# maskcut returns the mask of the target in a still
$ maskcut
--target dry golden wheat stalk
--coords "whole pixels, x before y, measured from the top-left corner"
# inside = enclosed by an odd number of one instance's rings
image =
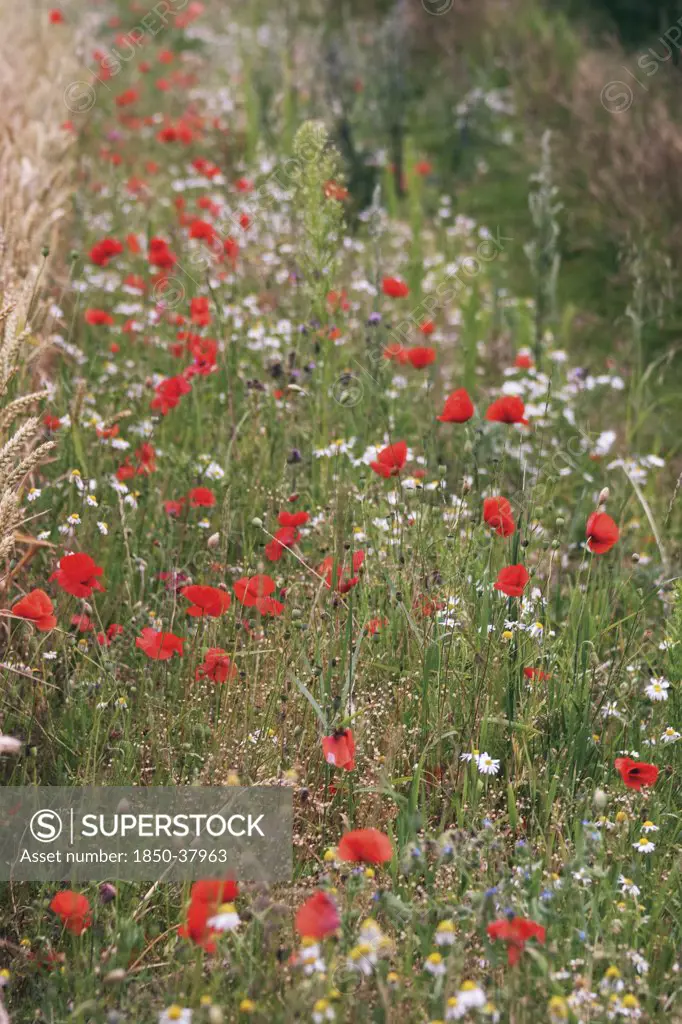
[[[54,444],[48,440],[41,443],[40,403],[50,392],[31,387],[30,365],[47,340],[45,284],[49,281],[49,253],[58,249],[68,209],[73,179],[72,135],[62,127],[71,116],[64,103],[64,89],[78,78],[77,41],[68,25],[50,25],[46,10],[6,4],[1,14],[0,51],[0,92],[3,96],[3,108],[0,114],[0,180],[4,184],[0,196],[0,477],[0,563],[5,563],[17,543],[33,540],[17,533],[24,517],[20,496],[25,482]],[[7,572],[0,569],[0,582]]]

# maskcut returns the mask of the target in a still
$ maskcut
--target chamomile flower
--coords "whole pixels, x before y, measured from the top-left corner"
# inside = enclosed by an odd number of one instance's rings
[[[315,1024],[323,1024],[335,1020],[335,1013],[333,1008],[327,999],[321,998],[314,1005],[312,1013],[312,1019]]]
[[[207,919],[207,923],[209,927],[218,932],[223,932],[234,931],[239,927],[240,919],[234,905],[230,903],[224,903],[218,909],[217,914]]]
[[[668,726],[661,737],[661,742],[665,744],[669,744],[675,742],[681,738],[681,734],[670,726]]]
[[[500,760],[493,759],[487,752],[482,752],[477,759],[477,767],[480,773],[486,775],[497,775],[500,768]]]
[[[191,1024],[192,1016],[192,1010],[187,1008],[183,1008],[177,1004],[172,1004],[163,1011],[159,1016],[159,1024]]]
[[[548,1014],[549,1024],[562,1024],[569,1019],[569,1007],[566,999],[560,996],[552,996],[548,1002]]]
[[[33,502],[37,500],[41,497],[42,492],[40,488],[31,487],[26,494],[26,500],[29,502]]]
[[[443,976],[446,972],[446,966],[442,956],[438,951],[433,951],[426,959],[424,966],[424,970],[436,977]]]
[[[448,919],[442,921],[438,924],[434,938],[434,941],[437,946],[449,946],[454,944],[455,940],[455,927],[452,920]]]
[[[640,853],[645,854],[652,853],[655,849],[655,844],[643,836],[637,842],[632,844],[633,848]]]
[[[485,1005],[487,1000],[485,992],[472,980],[467,979],[463,981],[457,996],[460,1003],[465,1006],[466,1010],[476,1009],[480,1009]]]
[[[454,995],[448,999],[446,1004],[445,1019],[446,1021],[459,1020],[465,1016],[468,1012],[467,1006],[463,1005],[458,995]]]
[[[652,821],[646,820],[642,825],[642,831],[645,833],[657,832],[659,829]]]
[[[620,886],[621,893],[631,895],[636,898],[640,895],[640,888],[630,879],[621,874],[618,879],[618,883]]]
[[[658,702],[668,700],[668,690],[670,685],[667,679],[653,677],[645,688],[645,694],[650,700]]]
[[[377,961],[377,956],[376,952],[368,942],[360,943],[351,949],[346,962],[348,969],[359,973],[367,977],[372,975],[374,967]]]

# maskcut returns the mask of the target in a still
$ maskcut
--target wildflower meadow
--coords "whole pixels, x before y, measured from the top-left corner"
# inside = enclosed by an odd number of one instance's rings
[[[208,864],[189,881],[121,880],[114,864],[85,880],[0,882],[0,1024],[218,1024],[222,1022],[603,1024],[608,1021],[681,1021],[682,867],[681,846],[682,509],[674,255],[631,223],[627,239],[613,233],[591,186],[557,156],[577,111],[568,104],[556,120],[518,84],[533,68],[500,52],[507,5],[421,2],[240,4],[229,0],[70,0],[2,11],[8,107],[0,115],[0,617],[0,775],[4,787],[280,787],[292,794],[292,878],[271,883]],[[527,0],[514,7],[529,40],[558,46],[559,14]],[[595,90],[595,102],[610,132],[614,116]]]

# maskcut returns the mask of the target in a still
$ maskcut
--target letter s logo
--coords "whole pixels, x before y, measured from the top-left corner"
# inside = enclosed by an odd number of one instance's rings
[[[42,843],[47,843],[54,842],[60,835],[63,829],[63,823],[58,812],[46,808],[35,813],[30,820],[29,827],[31,833],[36,840]]]

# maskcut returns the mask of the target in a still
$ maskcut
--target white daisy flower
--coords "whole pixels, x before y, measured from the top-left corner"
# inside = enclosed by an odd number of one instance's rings
[[[482,752],[477,759],[477,766],[480,773],[486,775],[497,775],[500,767],[500,760],[492,758],[487,752]]]
[[[649,854],[655,850],[655,844],[643,836],[637,842],[632,844],[634,849],[643,854]]]
[[[668,699],[669,682],[663,678],[652,677],[649,683],[645,688],[645,694],[653,701],[664,701]]]
[[[424,964],[424,970],[435,977],[443,976],[446,972],[446,966],[442,956],[438,951],[433,951],[427,958]]]
[[[192,1010],[187,1008],[183,1008],[176,1004],[172,1004],[159,1015],[159,1024],[187,1024],[191,1024],[192,1016]]]
[[[487,998],[485,992],[473,981],[468,979],[463,981],[457,996],[459,1003],[465,1006],[466,1010],[476,1009],[480,1009],[486,1004]]]
[[[454,944],[455,940],[455,927],[452,920],[447,919],[442,921],[438,924],[434,938],[434,941],[437,946],[450,946]]]
[[[661,742],[665,744],[673,743],[681,738],[681,734],[672,728],[673,727],[668,726],[661,737]]]
[[[658,826],[656,826],[652,821],[648,820],[643,823],[642,827],[642,831],[645,833],[655,832],[659,830]]]
[[[207,923],[209,927],[218,932],[222,932],[233,931],[237,929],[240,923],[240,919],[233,903],[225,903],[219,907],[217,914],[207,919]]]

